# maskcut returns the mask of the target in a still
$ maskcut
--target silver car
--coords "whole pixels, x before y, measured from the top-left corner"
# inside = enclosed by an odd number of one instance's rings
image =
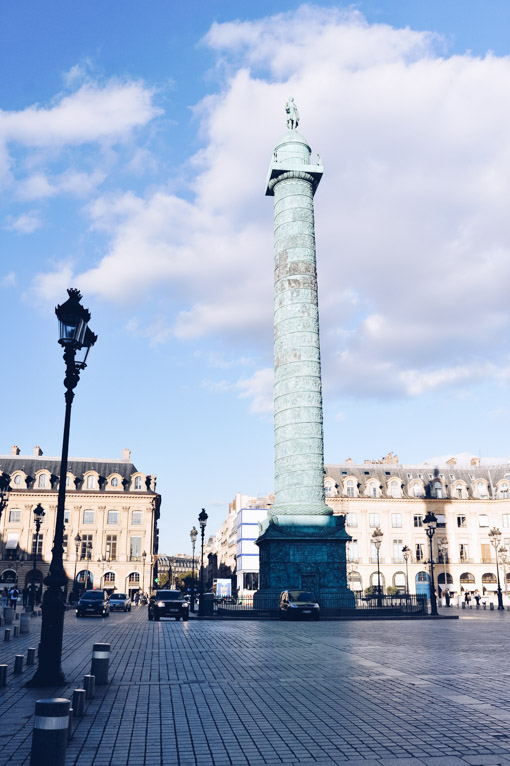
[[[131,612],[131,601],[128,595],[124,593],[114,593],[109,596],[110,611],[118,611]]]

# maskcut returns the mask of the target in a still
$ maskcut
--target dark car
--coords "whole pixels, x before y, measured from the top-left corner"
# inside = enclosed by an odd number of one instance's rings
[[[110,610],[113,611],[122,611],[126,612],[131,611],[131,600],[127,594],[123,593],[112,593],[109,598]]]
[[[310,592],[295,590],[289,590],[281,593],[280,600],[280,614],[281,618],[303,617],[307,617],[311,619],[318,620],[320,616],[320,608],[314,595]]]
[[[188,620],[189,614],[189,605],[180,591],[176,590],[158,590],[150,599],[148,607],[148,619],[158,621],[163,617],[173,617],[177,620]]]
[[[76,613],[76,617],[95,616],[108,617],[110,613],[110,607],[108,597],[103,591],[93,591],[85,591],[80,598],[77,604]]]

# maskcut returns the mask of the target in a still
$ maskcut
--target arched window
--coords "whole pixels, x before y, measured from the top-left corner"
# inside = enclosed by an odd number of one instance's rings
[[[369,487],[369,495],[374,498],[378,497],[378,485],[375,483],[371,483]]]
[[[113,477],[111,480],[111,486],[114,487],[118,487],[119,482],[118,477]]]
[[[355,482],[351,480],[348,480],[346,484],[346,488],[347,496],[350,497],[354,497],[355,495]]]
[[[115,583],[115,573],[113,572],[106,572],[104,576],[104,581],[106,585],[106,583],[113,584]]]
[[[466,572],[461,574],[460,579],[460,583],[463,584],[474,584],[475,582],[475,578],[473,574],[468,572]]]
[[[325,487],[325,496],[327,497],[331,497],[335,495],[335,489],[334,485],[330,484],[326,484]]]
[[[500,496],[503,498],[508,498],[509,496],[509,491],[508,484],[502,484],[500,488]]]
[[[442,484],[440,481],[436,481],[434,484],[435,497],[440,500],[443,496],[443,491]]]
[[[416,574],[416,581],[419,582],[429,582],[430,579],[428,573],[424,571],[421,571]]]
[[[372,587],[377,587],[378,585],[378,572],[373,572],[370,577],[370,582]],[[385,580],[384,581],[384,576],[381,572],[380,575],[380,582],[381,588],[384,588]]]
[[[44,488],[47,486],[46,482],[46,478],[47,478],[45,474],[40,474],[38,478],[38,487],[40,488]]]
[[[440,572],[438,576],[438,583],[443,585],[445,581],[445,577],[444,572]],[[448,572],[446,574],[446,581],[448,585],[453,584],[453,579],[452,575]]]
[[[487,498],[488,496],[487,489],[487,485],[483,482],[478,482],[477,485],[477,494],[479,498]]]
[[[87,478],[86,484],[86,488],[89,489],[95,489],[95,477],[91,475],[90,474]]]
[[[390,482],[390,493],[392,498],[400,498],[401,496],[401,489],[400,482],[399,482],[395,480]]]
[[[394,587],[401,588],[406,588],[406,580],[405,573],[403,572],[396,572],[393,577],[393,581]]]
[[[422,484],[418,482],[415,482],[413,486],[413,491],[412,493],[414,497],[419,498],[423,497],[424,495],[424,489]]]
[[[22,481],[22,477],[20,474],[16,474],[14,477],[14,484],[18,486],[21,485]]]
[[[482,583],[485,584],[495,584],[497,581],[496,575],[492,573],[486,573],[482,575]]]
[[[353,572],[348,575],[348,584],[350,589],[354,591],[362,591],[362,579],[360,573],[356,572]]]
[[[129,584],[132,585],[139,584],[140,580],[140,574],[137,572],[133,572],[129,574]]]

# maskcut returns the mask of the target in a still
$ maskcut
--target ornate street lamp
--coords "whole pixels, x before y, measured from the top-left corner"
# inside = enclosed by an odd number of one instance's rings
[[[72,589],[73,593],[77,593],[78,589],[76,580],[77,570],[77,565],[79,553],[80,544],[82,539],[78,533],[75,537],[75,554],[76,552],[75,561],[74,574],[73,587]]]
[[[38,669],[27,685],[33,687],[58,686],[66,682],[61,666],[61,662],[65,606],[63,591],[68,583],[63,564],[63,545],[66,487],[71,411],[74,392],[79,380],[80,373],[86,366],[87,355],[98,338],[89,328],[90,312],[81,305],[81,293],[75,289],[69,289],[67,301],[55,309],[59,324],[60,337],[58,342],[64,349],[64,357],[66,372],[64,381],[66,402],[60,471],[59,491],[51,562],[48,575],[44,581],[47,586],[42,603],[42,619]],[[78,351],[81,358],[77,358]]]
[[[377,599],[379,608],[382,604],[381,580],[380,577],[380,550],[382,542],[383,534],[380,528],[376,528],[372,535],[372,541],[376,549],[377,557],[377,573],[378,577],[377,594]]]
[[[429,539],[430,559],[430,592],[431,612],[431,616],[438,616],[437,606],[437,602],[435,590],[434,573],[433,548],[432,543],[433,537],[435,533],[437,525],[437,518],[430,510],[423,519],[423,523],[426,528],[426,533]]]
[[[10,478],[8,474],[2,473],[0,476],[0,519],[1,519],[3,512],[7,505],[9,496],[9,493],[11,489],[10,484]]]
[[[40,529],[45,512],[41,505],[39,503],[33,510],[35,521],[36,535],[35,533],[33,562],[32,577],[30,600],[30,604],[33,611],[35,604],[35,589],[36,587],[35,578],[37,559],[37,553]]]
[[[90,563],[92,556],[92,542],[88,542],[86,545],[86,552],[85,556],[86,560],[86,569],[85,586],[85,590],[88,590],[89,582],[89,573]]]
[[[190,610],[193,612],[195,611],[195,546],[198,533],[194,525],[190,533],[190,537],[192,548],[192,581]]]
[[[447,576],[446,567],[446,563],[448,555],[448,542],[446,538],[442,538],[438,540],[438,550],[441,555],[442,560],[443,564],[444,582],[445,602],[448,607],[449,605],[449,598],[446,597],[446,593],[448,589]]]
[[[142,574],[142,592],[144,595],[145,591],[145,570],[146,560],[147,554],[145,550],[142,553],[142,567],[143,565]]]
[[[409,596],[409,585],[408,570],[408,566],[411,556],[411,550],[406,544],[402,549],[402,551],[406,566],[406,595]]]
[[[502,535],[501,531],[497,528],[492,528],[489,533],[489,537],[491,542],[495,550],[496,565],[497,573],[497,588],[498,606],[498,610],[504,610],[502,590],[500,584],[499,566],[498,559],[498,555],[501,548],[501,539]]]
[[[200,582],[199,616],[204,614],[204,574],[204,541],[206,524],[207,524],[208,515],[204,509],[202,509],[198,517],[198,519],[201,531],[201,559]]]
[[[508,551],[506,547],[501,547],[499,550],[500,558],[503,568],[504,592],[506,596],[507,593],[507,580],[506,571],[507,557]]]

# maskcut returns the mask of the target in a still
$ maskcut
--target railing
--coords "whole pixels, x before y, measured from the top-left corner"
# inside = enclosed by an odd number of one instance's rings
[[[326,617],[359,616],[382,615],[394,616],[425,613],[426,597],[417,595],[381,596],[374,595],[366,597],[360,597],[353,593],[348,593],[344,595],[326,595],[318,599],[321,616]],[[256,618],[277,619],[281,616],[278,596],[268,595],[261,595],[255,594],[237,599],[233,597],[214,600],[214,615],[220,617],[249,617]]]

